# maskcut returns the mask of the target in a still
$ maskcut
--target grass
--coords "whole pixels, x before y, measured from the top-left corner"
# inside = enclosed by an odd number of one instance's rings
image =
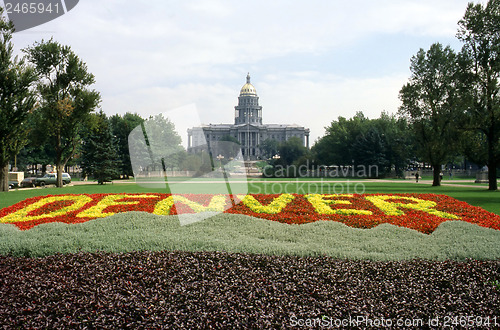
[[[416,231],[387,224],[383,224],[372,229],[356,229],[337,222],[323,221],[301,225],[289,225],[242,215],[222,214],[185,226],[180,226],[177,216],[158,216],[137,211],[79,224],[48,223],[37,226],[27,231],[21,231],[11,224],[0,224],[0,254],[37,257],[59,253],[69,253],[98,251],[121,252],[145,250],[221,251],[278,255],[319,256],[324,255],[342,259],[400,260],[418,258],[438,260],[463,260],[470,258],[482,260],[500,258],[500,231],[481,227],[460,221],[447,221],[429,236]]]

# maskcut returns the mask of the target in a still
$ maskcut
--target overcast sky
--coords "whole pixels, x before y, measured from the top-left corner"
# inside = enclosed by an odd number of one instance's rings
[[[339,116],[349,117],[362,110],[369,118],[377,118],[383,110],[394,114],[399,106],[398,92],[409,76],[410,58],[421,48],[428,49],[433,42],[440,42],[457,50],[462,46],[456,39],[457,23],[465,11],[468,0],[356,0],[352,1],[322,0],[228,1],[218,0],[196,1],[159,0],[141,1],[117,0],[81,0],[75,8],[63,16],[45,24],[15,34],[13,39],[17,51],[43,39],[54,37],[56,41],[72,47],[96,77],[95,89],[102,95],[101,109],[109,115],[136,112],[145,117],[190,104],[195,106],[203,123],[233,123],[237,97],[249,71],[263,107],[263,123],[298,124],[311,128],[311,142],[324,134],[324,127]]]

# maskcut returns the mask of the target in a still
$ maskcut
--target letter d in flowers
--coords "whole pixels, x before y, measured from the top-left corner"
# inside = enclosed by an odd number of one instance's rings
[[[215,135],[202,125],[195,104],[185,106],[152,116],[134,129],[128,137],[130,157],[136,183],[141,186],[154,189],[165,189],[172,194],[205,194],[246,195],[248,190],[246,170],[240,146],[237,142],[227,141],[225,137]],[[195,214],[178,214],[181,225],[185,225],[203,220],[221,212],[202,212]],[[186,205],[180,200],[175,200],[176,210],[186,209]],[[233,206],[227,203],[222,212]]]

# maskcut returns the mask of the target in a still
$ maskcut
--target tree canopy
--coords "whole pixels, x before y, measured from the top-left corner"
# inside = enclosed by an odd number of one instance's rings
[[[89,72],[85,63],[73,52],[69,46],[64,46],[52,40],[37,42],[32,46],[24,50],[29,61],[34,65],[39,78],[38,83],[39,100],[40,104],[38,128],[43,131],[55,149],[56,157],[55,161],[57,170],[57,186],[62,187],[62,176],[63,168],[76,152],[81,142],[81,134],[85,124],[89,119],[90,113],[94,111],[100,101],[99,93],[88,88],[95,82],[94,76]]]
[[[8,191],[8,169],[9,161],[16,156],[27,143],[29,130],[27,123],[31,114],[35,107],[36,98],[32,88],[33,83],[37,80],[33,68],[25,64],[24,60],[18,60],[13,54],[12,33],[15,31],[12,22],[6,21],[3,15],[3,8],[0,7],[0,191]]]

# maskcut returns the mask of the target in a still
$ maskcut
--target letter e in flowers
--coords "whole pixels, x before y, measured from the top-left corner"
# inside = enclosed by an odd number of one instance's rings
[[[373,213],[368,210],[362,210],[346,208],[334,209],[331,208],[330,205],[352,205],[352,202],[347,200],[330,199],[330,198],[347,197],[354,197],[350,194],[326,195],[314,194],[309,194],[304,196],[311,204],[314,208],[316,212],[323,215],[326,214],[331,214],[354,215],[370,215]]]
[[[106,208],[110,206],[117,205],[136,205],[140,203],[140,201],[119,201],[127,198],[157,198],[157,195],[107,195],[94,206],[87,209],[77,215],[79,217],[100,218],[110,216],[116,214],[112,212],[104,212]]]

